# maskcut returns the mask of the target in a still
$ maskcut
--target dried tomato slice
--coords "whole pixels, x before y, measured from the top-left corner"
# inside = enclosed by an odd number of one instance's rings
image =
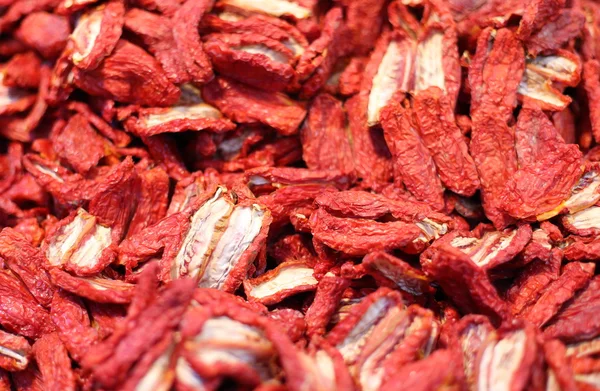
[[[365,298],[358,304],[352,308],[345,318],[334,327],[327,335],[327,340],[340,351],[347,365],[353,365],[357,363],[363,346],[369,338],[373,336],[374,327],[385,320],[388,313],[392,308],[401,309],[404,307],[402,300],[402,296],[397,292],[385,288],[381,288]]]
[[[367,122],[370,127],[379,123],[381,111],[388,103],[396,91],[408,92],[413,84],[414,73],[413,68],[416,55],[417,43],[411,39],[394,32],[386,32],[379,39],[365,69],[361,91],[368,97],[367,112]]]
[[[50,273],[53,283],[64,290],[72,293],[87,299],[101,303],[110,303],[123,304],[131,302],[135,285],[122,281],[99,277],[77,277],[70,274],[59,269],[51,269]]]
[[[98,332],[91,325],[90,319],[86,309],[81,299],[69,293],[60,290],[55,293],[52,303],[51,316],[53,322],[56,326],[59,337],[73,359],[79,362],[84,356],[90,347],[98,341]]]
[[[148,137],[163,133],[167,133],[180,132],[188,130],[207,130],[215,132],[223,132],[232,130],[236,127],[232,122],[222,116],[224,115],[216,108],[204,102],[200,95],[200,91],[191,85],[185,85],[181,87],[181,96],[178,102],[173,106],[166,108],[141,108],[131,117],[126,120],[124,124],[129,131],[143,137]]]
[[[24,370],[29,364],[30,359],[32,355],[32,350],[28,340],[22,337],[2,331],[0,334],[0,367],[8,371],[17,371]]]
[[[483,389],[492,389],[495,387],[505,387],[519,389],[525,387],[532,375],[532,367],[537,355],[538,349],[534,328],[530,326],[526,326],[522,328],[516,327],[499,330],[499,338],[496,340],[489,340],[478,359],[477,368],[477,387]],[[498,365],[496,360],[501,360],[505,365]]]
[[[478,357],[489,342],[495,340],[497,337],[496,331],[485,316],[477,315],[465,315],[454,327],[454,331],[458,339],[458,343],[462,352],[463,363],[463,367],[466,383],[471,387],[477,386],[477,378],[478,372],[477,363]]]
[[[71,60],[75,66],[85,70],[89,70],[97,68],[105,57],[109,56],[114,49],[116,49],[123,28],[125,9],[123,3],[119,1],[112,1],[104,5],[101,5],[81,15],[77,21],[77,25],[70,37],[70,46],[66,50]]]
[[[583,174],[571,189],[569,197],[555,208],[536,217],[538,221],[547,220],[561,213],[567,213],[572,214],[584,210],[593,205],[600,199],[600,176],[598,173],[596,165],[587,163],[584,167]]]
[[[212,9],[213,1],[208,0],[196,1],[188,0],[181,5],[172,17],[173,26],[172,31],[174,40],[179,51],[182,55],[182,59],[186,69],[193,82],[200,84],[208,83],[214,76],[212,66],[208,57],[204,51],[198,30],[198,26],[204,15]]]
[[[0,301],[2,305],[3,310],[0,314],[0,323],[7,331],[19,334],[26,337],[33,338],[37,338],[46,333],[53,331],[54,327],[51,322],[48,312],[36,302],[22,282],[18,279],[9,271],[0,271],[0,290],[2,294]]]
[[[460,373],[460,360],[457,360],[459,353],[448,350],[440,349],[435,352],[428,358],[406,365],[399,371],[395,373],[393,377],[380,388],[383,391],[391,391],[403,386],[407,386],[413,388],[423,387],[423,389],[434,389],[447,386],[459,388],[462,387],[462,376]]]
[[[381,30],[383,22],[386,2],[381,0],[371,0],[362,2],[348,1],[340,2],[344,5],[347,22],[346,22],[351,33],[352,42],[355,52],[361,54],[367,54],[373,47]]]
[[[352,172],[354,163],[351,147],[346,131],[346,119],[341,102],[328,94],[320,94],[314,98],[304,125],[301,130],[301,135],[303,159],[306,163],[308,168],[316,170],[322,170],[335,169],[344,172]]]
[[[292,25],[281,19],[264,15],[254,14],[244,18],[242,15],[232,18],[228,18],[228,13],[223,13],[218,15],[206,15],[202,20],[202,27],[209,29],[210,31],[224,33],[247,33],[249,32],[262,35],[280,42],[288,48],[293,51],[295,57],[301,56],[308,46],[308,43],[305,36]]]
[[[73,70],[74,74],[74,84],[81,89],[93,95],[130,103],[152,106],[168,106],[174,104],[178,99],[180,95],[178,88],[170,82],[158,62],[141,48],[125,40],[118,40],[114,50],[97,68],[82,70],[78,68]],[[111,80],[111,83],[99,82],[99,80]]]
[[[222,189],[218,189],[213,196],[190,217],[190,228],[182,242],[170,268],[170,278],[174,279],[187,274],[198,279],[199,286],[222,289],[233,291],[240,285],[264,240],[270,223],[270,213],[256,204],[251,203],[235,205],[225,197]],[[197,241],[198,245],[191,245]]]
[[[591,314],[594,312],[598,301],[597,294],[597,289],[600,280],[594,277],[585,288],[566,305],[559,312],[548,324],[543,333],[550,338],[558,338],[566,342],[578,342],[596,337],[600,332],[599,326]]]
[[[46,262],[43,253],[37,248],[32,246],[25,236],[10,228],[4,228],[0,233],[0,256],[3,260],[6,268],[12,271],[22,282],[27,288],[33,297],[42,305],[46,307],[50,305],[55,288],[51,286],[49,278],[46,272],[43,268]]]
[[[50,234],[46,246],[46,255],[50,266],[63,267],[79,275],[93,275],[100,271],[113,261],[116,255],[114,250],[111,246],[112,227],[99,223],[97,217],[90,214],[84,209],[80,209],[57,225]]]
[[[286,95],[279,93],[270,93],[253,89],[231,80],[219,77],[203,87],[202,95],[207,102],[215,106],[224,114],[233,121],[239,123],[262,123],[275,129],[284,135],[295,134],[306,114],[306,110],[298,103],[293,101]]]
[[[416,52],[414,76],[414,91],[418,92],[433,87],[439,87],[448,97],[450,107],[454,108],[460,87],[461,72],[458,55],[457,33],[455,24],[450,13],[442,3],[432,2],[428,5],[427,14],[423,16],[424,22],[423,31],[419,34]]]
[[[309,98],[315,95],[327,82],[329,78],[334,71],[337,60],[349,53],[350,47],[346,39],[347,35],[341,8],[332,8],[324,17],[323,26],[320,37],[313,41],[300,57],[296,66],[297,76],[295,82],[301,84],[300,95],[303,98]]]
[[[62,343],[57,333],[52,333],[42,336],[33,346],[33,350],[38,367],[40,370],[45,389],[55,390],[76,391],[76,382],[75,375],[71,367],[71,363],[66,348]]]
[[[518,90],[519,96],[523,103],[523,107],[539,107],[545,110],[560,111],[566,108],[571,101],[571,98],[562,94],[562,90],[558,89],[553,86],[553,82],[557,82],[559,86],[577,84],[581,71],[581,66],[579,58],[571,53],[566,51],[559,51],[556,55],[544,56],[539,56],[534,59],[527,62],[524,74]]]
[[[53,148],[64,163],[74,168],[78,173],[85,174],[93,167],[97,166],[100,160],[106,155],[106,151],[114,148],[109,142],[99,135],[95,131],[84,115],[80,114],[76,114],[69,119],[65,126],[55,126],[51,135],[51,139],[53,143]],[[75,152],[75,146],[79,147],[83,147],[83,153],[79,152]]]
[[[277,17],[288,16],[288,15],[296,19],[303,19],[312,16],[312,10],[304,5],[302,1],[284,0],[264,0],[256,2],[247,0],[220,0],[218,6],[246,13],[257,13],[269,15]]]
[[[242,33],[244,34],[211,34],[205,37],[204,49],[210,58],[213,65],[218,72],[223,75],[257,88],[269,91],[282,91],[286,89],[295,75],[292,63],[294,56],[293,52],[283,44],[278,41],[256,34]]]
[[[575,295],[575,293],[586,285],[591,280],[595,268],[595,264],[571,262],[573,263],[566,264],[560,277],[548,285],[535,304],[523,311],[522,316],[537,327],[541,327],[549,321],[558,311],[562,305]]]
[[[153,387],[157,389],[169,389],[174,381],[176,366],[175,343],[173,333],[168,333],[155,345],[147,352],[142,357],[132,370],[129,377],[120,387],[122,390],[133,390],[146,387]]]
[[[498,199],[505,182],[517,170],[514,133],[508,124],[512,116],[512,111],[516,105],[517,89],[522,77],[524,66],[524,54],[520,43],[512,32],[506,29],[494,31],[490,27],[480,34],[477,43],[477,50],[469,68],[469,83],[471,87],[471,117],[473,122],[470,149],[481,180],[483,204],[486,215],[497,227],[505,227],[511,220],[499,210]]]
[[[382,183],[387,183],[392,176],[392,168],[391,155],[385,140],[383,134],[380,130],[369,128],[367,116],[368,95],[360,93],[346,101],[344,107],[347,113],[348,124],[352,145],[351,143],[354,159],[354,165],[358,175],[362,179],[367,187],[374,187]]]
[[[188,74],[185,61],[179,54],[176,42],[173,35],[172,22],[168,17],[159,15],[138,8],[134,8],[127,11],[125,15],[124,27],[139,36],[142,41],[149,51],[154,55],[161,65],[170,81],[176,84],[185,83],[191,81],[191,76]]]
[[[82,366],[90,371],[97,383],[107,387],[114,387],[124,382],[129,371],[140,357],[149,350],[171,330],[176,327],[183,316],[192,296],[195,283],[190,279],[182,279],[176,284],[169,285],[159,296],[154,291],[156,286],[148,288],[147,284],[152,285],[153,281],[139,282],[136,294],[141,295],[130,306],[126,320],[115,331],[111,336],[91,348],[83,359]],[[144,278],[153,279],[158,271],[157,265],[152,265],[153,267],[146,270]],[[121,354],[123,350],[127,351],[126,355]]]
[[[372,252],[364,257],[362,263],[365,267],[366,271],[374,277],[382,277],[388,280],[396,287],[404,291],[414,295],[422,295],[431,292],[430,281],[423,273],[406,262],[385,252]]]
[[[467,144],[457,125],[455,124],[452,103],[448,97],[442,95],[442,89],[431,87],[421,92],[417,93],[413,100],[413,109],[422,141],[430,152],[437,168],[437,172],[444,186],[455,193],[465,196],[472,196],[479,187],[480,183],[478,174],[473,159],[469,153]]]
[[[393,157],[395,184],[399,187],[401,182],[420,201],[427,203],[436,210],[440,210],[444,207],[443,188],[432,157],[419,135],[414,110],[402,107],[398,99],[389,103],[381,112],[381,120],[384,131],[384,135]]]
[[[386,223],[360,219],[342,218],[333,216],[321,208],[311,215],[310,226],[314,237],[332,249],[351,255],[364,255],[373,250],[390,250],[405,247],[409,245],[423,233],[417,225],[397,221]],[[344,235],[340,236],[341,231]]]
[[[288,261],[280,264],[274,269],[256,278],[244,280],[244,290],[249,301],[257,301],[263,304],[268,305],[275,304],[292,295],[316,289],[318,282],[313,276],[314,271],[312,266],[304,261]]]
[[[496,322],[502,319],[509,319],[508,304],[500,298],[496,289],[491,283],[486,273],[481,269],[463,252],[448,245],[441,245],[430,249],[430,260],[421,264],[425,273],[438,282],[444,290],[451,293],[452,301],[462,310],[470,312],[479,312],[488,316]]]
[[[512,177],[507,181],[505,190],[502,194],[501,207],[512,216],[521,219],[541,215],[556,208],[564,200],[569,197],[572,187],[577,183],[583,170],[581,160],[582,154],[576,146],[565,144],[548,118],[540,110],[530,111],[524,108],[520,114],[516,129],[516,146],[519,168]],[[558,161],[557,156],[561,157]]]

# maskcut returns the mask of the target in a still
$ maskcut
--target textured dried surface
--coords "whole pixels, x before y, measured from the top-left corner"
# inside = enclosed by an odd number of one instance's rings
[[[419,135],[414,111],[409,108],[403,108],[399,102],[392,98],[392,102],[381,112],[381,120],[385,138],[392,154],[394,166],[394,182],[397,187],[404,185],[415,198],[429,204],[436,209],[441,210],[444,204],[442,184],[438,176],[436,167],[430,152]]]
[[[591,0],[17,0],[0,0],[0,390],[123,391],[377,391],[381,390],[584,391],[600,388],[600,280],[594,263],[600,260],[600,113],[600,6]]]
[[[469,81],[472,91],[471,114],[473,126],[471,133],[470,150],[479,174],[481,183],[483,204],[487,217],[498,227],[505,226],[510,220],[499,208],[499,195],[509,177],[513,175],[517,168],[514,131],[509,124],[512,118],[512,111],[516,105],[516,92],[524,66],[524,57],[523,50],[516,38],[509,30],[502,29],[494,32],[486,28],[478,38],[476,53],[469,68]]]

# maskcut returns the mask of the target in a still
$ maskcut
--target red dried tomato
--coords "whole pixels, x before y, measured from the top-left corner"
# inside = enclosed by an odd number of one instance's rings
[[[590,0],[475,1],[405,0],[329,1],[309,0],[0,0],[0,140],[0,200],[0,390],[187,390],[250,389],[262,391],[439,389],[586,390],[598,386],[600,326],[594,261],[600,260],[600,167],[597,143],[600,139],[600,7]]]

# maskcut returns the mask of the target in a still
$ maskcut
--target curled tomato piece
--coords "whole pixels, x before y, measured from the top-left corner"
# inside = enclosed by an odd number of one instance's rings
[[[214,32],[225,33],[238,33],[236,34],[249,33],[258,34],[280,42],[293,52],[296,58],[300,57],[304,52],[308,46],[307,38],[296,28],[292,25],[281,19],[265,15],[253,14],[246,17],[238,15],[232,18],[227,18],[233,14],[223,13],[218,15],[206,15],[202,21],[202,26]]]
[[[382,183],[387,183],[392,176],[393,169],[390,151],[386,143],[383,133],[380,129],[369,128],[367,116],[368,96],[362,93],[359,93],[346,101],[344,107],[347,113],[349,136],[353,140],[351,144],[354,158],[354,164],[357,176],[363,179],[366,187],[376,187]]]
[[[59,337],[71,356],[77,361],[81,360],[89,348],[98,341],[98,333],[96,329],[91,326],[91,322],[85,306],[81,299],[67,292],[61,291],[57,291],[53,297],[51,313],[52,320],[56,326]]]
[[[458,353],[453,351],[441,349],[435,352],[429,357],[419,361],[406,365],[385,383],[379,390],[386,391],[391,391],[406,385],[410,387],[424,387],[427,389],[434,389],[447,386],[459,388],[463,386],[462,381],[462,375],[460,375],[460,365],[457,364]],[[440,372],[439,368],[444,368]]]
[[[511,304],[511,310],[514,315],[518,315],[526,308],[534,304],[547,286],[558,278],[560,274],[560,265],[562,261],[562,254],[560,250],[556,249],[551,252],[551,256],[547,259],[538,259],[529,264],[525,269],[523,269],[505,295],[507,299]]]
[[[449,245],[441,245],[430,249],[429,257],[421,259],[423,269],[426,274],[437,281],[445,291],[452,292],[451,297],[454,303],[461,309],[468,311],[479,312],[488,316],[496,323],[502,319],[507,319],[509,315],[507,303],[501,299],[496,289],[491,283],[486,273],[473,262],[467,254]]]
[[[257,34],[247,34],[211,34],[205,38],[204,49],[210,58],[216,70],[226,76],[254,87],[269,91],[284,91],[294,76],[294,71],[292,67],[293,52],[280,42]]]
[[[562,202],[554,209],[535,217],[539,221],[544,221],[564,212],[571,214],[584,210],[593,205],[600,199],[600,176],[596,164],[586,164],[584,170],[583,174],[571,189],[568,198]]]
[[[362,263],[365,267],[367,272],[377,279],[381,277],[388,280],[396,287],[404,291],[414,295],[422,295],[431,292],[430,281],[424,273],[417,269],[411,266],[406,262],[385,252],[372,252],[364,257]]]
[[[544,331],[545,335],[550,338],[557,338],[566,342],[578,342],[588,340],[600,335],[600,328],[592,314],[596,307],[600,302],[597,294],[597,290],[600,283],[600,278],[594,277],[584,289],[571,300],[568,305],[565,305],[547,325]]]
[[[207,102],[213,105],[234,122],[241,123],[260,123],[270,126],[284,135],[294,134],[306,115],[306,110],[298,103],[293,101],[285,95],[280,93],[270,93],[253,89],[228,79],[219,77],[205,86],[202,91],[202,95]]]
[[[40,371],[44,386],[51,389],[70,391],[76,391],[76,381],[75,374],[71,367],[71,362],[66,349],[62,343],[57,333],[50,333],[37,340],[33,347],[33,351],[37,365]]]
[[[56,124],[51,136],[54,149],[63,162],[74,168],[78,172],[82,174],[86,173],[93,167],[97,166],[100,160],[106,155],[106,151],[114,148],[111,144],[97,133],[83,114],[74,114],[64,126],[59,123]],[[75,152],[74,144],[83,147],[83,152]]]
[[[199,286],[221,289],[232,291],[240,285],[266,236],[270,221],[270,213],[256,204],[245,204],[234,205],[225,195],[221,187],[215,194],[191,216],[189,229],[171,266],[170,276],[174,279],[187,274],[198,279]]]
[[[432,87],[437,87],[447,95],[450,107],[454,108],[459,93],[461,72],[458,55],[458,48],[456,27],[451,15],[446,8],[431,2],[424,28],[418,39],[414,69],[414,92],[422,91]]]
[[[24,369],[28,366],[31,355],[31,347],[28,341],[22,337],[2,331],[0,334],[0,367],[9,371],[19,371]]]
[[[240,286],[260,250],[264,245],[271,220],[270,212],[251,199],[237,203],[225,187],[217,187],[196,200],[193,207],[166,217],[162,220],[131,236],[120,245],[119,252],[120,262],[130,268],[136,267],[138,263],[158,254],[163,249],[161,278],[167,281],[186,276],[194,278],[200,287],[220,289],[232,292]],[[171,234],[165,235],[169,230]]]
[[[191,81],[191,77],[187,71],[184,56],[180,55],[173,35],[172,22],[168,17],[162,16],[136,8],[127,11],[125,18],[124,27],[139,36],[142,41],[148,49],[156,58],[161,65],[170,81],[176,84],[181,84]]]
[[[287,16],[291,16],[297,19],[304,19],[312,16],[312,11],[310,8],[303,6],[301,1],[287,0],[261,0],[257,1],[243,0],[219,0],[219,6],[234,10],[238,10],[245,13],[257,13],[264,14],[276,17]]]
[[[401,295],[397,292],[384,288],[380,288],[375,292],[367,296],[358,304],[352,307],[346,317],[342,320],[331,330],[327,336],[327,340],[340,351],[347,365],[354,366],[360,357],[362,349],[369,338],[373,336],[374,328],[380,323],[385,321],[389,312],[394,309],[396,316],[404,307]]]
[[[31,295],[24,284],[10,272],[4,270],[0,272],[0,291],[2,295],[0,299],[0,303],[4,309],[0,314],[0,323],[3,327],[7,331],[31,338],[37,338],[45,334],[53,331],[54,327],[52,323],[48,312],[41,306],[36,301]]]
[[[314,98],[308,116],[301,130],[301,134],[303,153],[303,158],[308,168],[318,170],[336,169],[340,171],[352,172],[354,163],[350,142],[346,133],[346,120],[341,102],[328,94],[321,94]]]
[[[549,321],[559,310],[562,305],[574,296],[577,291],[585,287],[592,277],[595,269],[595,264],[572,262],[564,266],[561,276],[548,285],[539,298],[537,302],[523,312],[522,317],[537,327],[541,327]]]
[[[302,367],[307,374],[305,384],[318,390],[333,389],[355,390],[354,382],[339,352],[325,341],[314,342],[308,353],[302,352],[299,354]]]
[[[479,35],[476,53],[471,62],[468,79],[471,86],[471,115],[472,123],[470,151],[480,177],[483,205],[486,215],[497,228],[504,228],[513,220],[499,209],[500,194],[506,182],[517,169],[514,132],[508,123],[512,121],[512,113],[517,103],[517,90],[524,71],[524,53],[520,43],[512,32],[506,29],[494,30],[487,28]]]
[[[418,133],[418,127],[413,109],[403,107],[398,99],[389,103],[381,113],[381,120],[384,131],[384,135],[393,157],[395,183],[398,188],[403,183],[406,187],[418,200],[426,203],[436,210],[441,210],[444,204],[443,195],[443,188],[430,152],[426,147]]]
[[[42,252],[31,244],[24,235],[11,228],[7,227],[0,232],[0,256],[3,260],[6,268],[12,271],[23,283],[28,289],[32,296],[42,305],[48,307],[55,289],[51,286],[46,270],[40,268],[44,268],[46,261]]]
[[[77,277],[70,274],[59,269],[51,269],[50,274],[53,282],[62,289],[87,299],[101,303],[110,303],[123,304],[131,302],[133,292],[135,285],[119,280],[115,280],[99,277]]]
[[[163,338],[141,357],[140,361],[133,367],[128,378],[121,387],[124,390],[133,390],[147,387],[151,387],[155,389],[168,389],[174,383],[175,377],[177,356],[174,354],[175,346],[175,341],[172,333],[167,333]]]
[[[203,177],[198,175],[193,175],[177,182],[177,184],[166,214],[168,216],[186,209],[191,205],[193,205],[196,198],[200,197],[207,188],[207,184],[205,182]]]
[[[59,56],[67,44],[71,31],[71,27],[69,21],[66,17],[45,12],[32,12],[24,18],[15,34],[23,42],[38,52],[46,59],[54,59]]]
[[[581,64],[578,57],[569,52],[561,51],[557,55],[544,57],[539,56],[532,60],[527,62],[523,76],[518,89],[519,96],[523,103],[523,106],[532,108],[539,107],[545,110],[558,111],[564,110],[571,102],[571,98],[562,94],[562,90],[556,88],[553,83],[560,83],[558,88],[562,85],[570,85],[577,84],[579,80],[581,71]]]
[[[286,373],[286,383],[290,389],[300,390],[305,382],[304,375],[292,372],[301,368],[300,356],[289,339],[278,327],[277,323],[257,313],[239,305],[235,305],[225,308],[217,303],[213,303],[204,308],[197,308],[186,315],[188,327],[182,330],[183,344],[182,356],[202,378],[231,379],[237,384],[251,386],[274,380],[275,373],[282,370]],[[279,355],[279,365],[268,361],[274,355]]]
[[[381,0],[371,0],[358,2],[345,0],[341,2],[345,8],[348,29],[350,30],[350,35],[355,52],[362,55],[367,54],[373,47],[382,28],[384,17],[386,2]]]
[[[142,273],[136,289],[135,297],[129,309],[126,319],[110,336],[101,342],[91,347],[81,364],[85,368],[89,370],[95,382],[109,388],[117,387],[128,379],[128,375],[138,360],[164,338],[172,330],[179,324],[192,298],[195,282],[190,279],[182,279],[176,284],[171,284],[158,294],[156,276],[159,270],[157,264],[153,264]],[[129,353],[125,356],[120,353],[124,348]]]
[[[421,257],[421,262],[428,262],[431,258],[431,254],[436,246],[448,245],[460,251],[469,256],[472,261],[479,267],[485,270],[491,269],[498,266],[511,261],[521,252],[531,239],[532,235],[532,231],[530,226],[526,224],[516,228],[509,228],[502,231],[498,231],[491,229],[476,229],[471,232],[453,232],[443,238],[432,246],[431,253],[428,249]]]
[[[148,137],[164,133],[175,133],[190,130],[198,131],[203,130],[207,130],[215,132],[223,132],[232,130],[236,127],[232,122],[222,116],[224,115],[216,108],[204,102],[198,90],[191,85],[185,85],[181,87],[181,96],[178,102],[174,106],[167,108],[142,108],[137,111],[137,119],[135,114],[125,121],[125,127],[132,132],[143,137]]]
[[[118,40],[113,52],[107,57],[94,69],[81,69],[77,68],[73,70],[74,84],[81,89],[93,95],[130,103],[152,106],[168,106],[176,103],[180,95],[179,89],[171,83],[157,61],[141,48],[125,40]]]
[[[600,232],[600,207],[596,206],[592,206],[588,208],[573,214],[563,216],[561,220],[563,227],[568,231],[573,234],[581,236],[597,236]]]
[[[528,326],[521,328],[499,330],[499,338],[496,340],[489,340],[483,349],[477,364],[477,389],[490,390],[496,387],[505,387],[517,389],[522,389],[528,383],[533,370],[533,365],[537,355],[538,349],[536,341],[534,328]],[[495,364],[501,359],[504,365]]]
[[[416,224],[394,221],[386,223],[369,220],[336,217],[330,214],[323,209],[319,209],[311,215],[310,224],[313,236],[324,244],[333,249],[353,256],[364,255],[373,250],[389,250],[407,247],[423,233]],[[344,236],[339,236],[342,231]]]
[[[79,210],[67,218],[50,233],[46,246],[46,255],[51,266],[62,267],[81,275],[92,275],[100,271],[113,261],[115,253],[111,246],[112,227],[99,223],[97,218],[83,209]]]
[[[303,292],[314,290],[317,286],[318,282],[313,276],[314,271],[310,264],[303,261],[289,261],[280,264],[274,269],[254,279],[249,279],[244,281],[244,289],[249,301],[257,301],[266,305],[272,305],[292,295]]]
[[[322,194],[315,200],[317,205],[332,214],[347,217],[369,219],[379,219],[392,217],[397,220],[408,223],[413,223],[421,230],[421,234],[409,245],[402,250],[411,253],[420,253],[432,241],[439,238],[450,231],[455,226],[449,218],[443,214],[436,212],[427,204],[406,200],[394,200],[383,196],[361,191],[354,191],[330,192]]]
[[[478,174],[473,159],[469,153],[467,144],[455,121],[450,99],[442,95],[442,91],[434,86],[416,94],[413,100],[413,106],[419,133],[424,144],[431,154],[441,181],[446,188],[458,194],[465,196],[472,196],[479,187],[480,183]]]
[[[414,73],[413,69],[417,47],[415,41],[392,32],[387,32],[380,37],[367,65],[364,72],[362,89],[368,97],[367,114],[367,122],[370,127],[379,123],[381,111],[388,103],[396,91],[408,92],[413,84]]]
[[[210,81],[214,76],[211,63],[208,57],[204,51],[198,30],[198,26],[204,15],[210,11],[214,2],[211,0],[187,0],[177,10],[173,16],[172,21],[173,25],[172,32],[175,43],[184,64],[187,72],[193,83],[204,84]]]
[[[3,71],[0,75],[0,114],[12,114],[26,111],[28,109],[33,105],[36,99],[35,95],[23,89],[16,87],[12,87],[6,86],[4,80],[6,76]]]
[[[474,387],[477,383],[477,361],[478,357],[489,342],[497,339],[496,331],[485,316],[478,315],[467,315],[460,320],[454,327],[462,353],[463,359],[463,368],[466,382],[469,387]]]
[[[353,178],[349,175],[336,170],[317,170],[303,169],[288,167],[258,167],[246,171],[245,175],[248,179],[249,186],[253,186],[270,185],[274,187],[282,187],[292,185],[300,185],[319,184],[324,185],[332,183],[341,190],[349,187]]]
[[[343,20],[342,10],[339,8],[333,8],[325,15],[323,28],[320,37],[311,43],[299,59],[296,68],[297,75],[296,82],[301,84],[300,95],[303,98],[309,98],[315,95],[321,88],[325,86],[328,80],[334,71],[338,59],[349,53],[349,46],[346,40],[346,27]]]
[[[78,20],[77,25],[70,37],[70,46],[67,50],[74,65],[84,70],[97,68],[104,58],[110,55],[117,45],[122,32],[125,10],[123,3],[119,1],[112,1],[107,4],[99,6],[81,15]]]

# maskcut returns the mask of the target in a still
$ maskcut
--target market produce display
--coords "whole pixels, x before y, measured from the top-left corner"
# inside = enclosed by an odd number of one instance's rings
[[[581,0],[0,0],[0,390],[290,391],[577,391],[600,390],[600,278],[594,269],[600,257],[600,2]]]

